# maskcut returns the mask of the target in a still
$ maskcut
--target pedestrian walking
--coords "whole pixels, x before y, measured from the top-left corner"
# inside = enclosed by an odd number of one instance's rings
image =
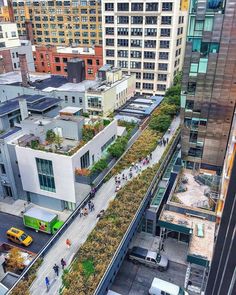
[[[164,243],[162,243],[161,248],[160,250],[164,252],[165,252],[164,247]]]
[[[64,259],[62,257],[61,262],[62,270],[64,270],[64,268],[66,265],[66,263]]]
[[[168,136],[166,139],[167,145],[169,141],[169,140]]]
[[[71,242],[67,237],[66,242],[66,243],[68,250],[71,246]]]
[[[168,131],[169,135],[171,133],[171,129],[169,127]]]
[[[50,287],[50,282],[48,277],[45,277],[45,282],[47,290],[48,292]]]
[[[55,266],[54,264],[53,269],[56,275],[59,276],[59,267],[55,262]]]
[[[89,200],[88,203],[88,207],[91,212],[91,200]]]
[[[83,215],[81,208],[79,211],[79,217],[82,217]]]
[[[164,138],[163,140],[164,148],[166,144],[166,140]]]
[[[125,174],[123,172],[122,176],[122,179],[125,180]]]
[[[88,210],[85,206],[83,209],[83,215],[86,216],[88,215]]]
[[[152,153],[150,153],[150,160],[152,160]]]
[[[95,209],[94,203],[92,201],[91,206],[91,211],[94,211]]]

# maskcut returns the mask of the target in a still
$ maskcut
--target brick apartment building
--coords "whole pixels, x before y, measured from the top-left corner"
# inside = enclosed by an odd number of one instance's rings
[[[67,61],[72,58],[79,58],[85,60],[85,71],[86,75],[85,76],[86,80],[93,80],[96,76],[97,71],[103,64],[103,51],[102,46],[97,45],[93,48],[89,48],[75,47],[77,48],[70,47],[48,46],[33,46],[33,54],[34,58],[35,68],[37,72],[42,72],[49,73],[53,75],[58,75],[67,76]]]

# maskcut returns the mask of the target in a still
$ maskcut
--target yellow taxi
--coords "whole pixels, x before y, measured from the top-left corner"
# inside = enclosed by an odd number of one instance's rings
[[[7,236],[7,238],[13,242],[26,246],[28,246],[32,243],[33,239],[22,230],[12,227],[6,232]]]

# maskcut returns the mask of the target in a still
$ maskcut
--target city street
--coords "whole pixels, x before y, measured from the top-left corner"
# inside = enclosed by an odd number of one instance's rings
[[[158,271],[157,269],[153,269],[141,264],[135,264],[129,260],[125,259],[119,271],[111,288],[111,290],[115,291],[123,295],[147,295],[153,279],[155,277],[165,280],[183,287],[184,283],[185,275],[187,267],[184,265],[180,264],[170,261],[168,270],[163,272]]]
[[[43,247],[51,237],[52,236],[41,232],[38,232],[38,233],[34,230],[24,226],[22,217],[15,216],[7,213],[0,212],[0,243],[6,243],[10,244],[14,246],[21,247],[29,251],[36,253],[38,253]],[[29,246],[27,247],[21,246],[8,240],[6,235],[6,231],[12,227],[15,227],[24,231],[28,234],[33,238],[33,243]]]

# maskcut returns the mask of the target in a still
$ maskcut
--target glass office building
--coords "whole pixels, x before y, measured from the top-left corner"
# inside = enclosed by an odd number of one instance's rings
[[[194,169],[200,168],[220,171],[223,165],[229,134],[235,106],[236,94],[236,52],[235,48],[236,40],[236,0],[191,0],[189,10],[189,18],[183,75],[181,102],[182,142],[182,155],[186,167]]]

